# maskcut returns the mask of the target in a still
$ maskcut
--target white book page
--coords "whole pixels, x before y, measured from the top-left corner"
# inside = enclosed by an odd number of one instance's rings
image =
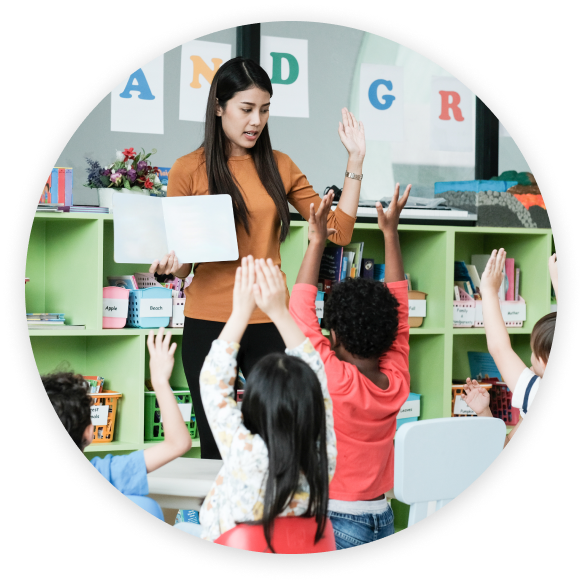
[[[164,257],[168,252],[167,239],[165,229],[161,198],[142,195],[113,192],[114,239],[114,262],[119,263],[134,263],[149,264]]]
[[[239,256],[232,202],[230,195],[185,196],[157,199],[162,201],[164,219],[166,227],[168,250],[173,250],[181,263],[199,263],[237,260]]]

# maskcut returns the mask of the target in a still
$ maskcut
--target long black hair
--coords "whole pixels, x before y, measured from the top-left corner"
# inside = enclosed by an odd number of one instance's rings
[[[326,524],[328,499],[328,462],[326,450],[326,431],[325,408],[321,387],[316,375],[308,365],[299,358],[283,354],[271,354],[262,358],[253,368],[247,379],[242,407],[243,423],[252,433],[260,435],[267,447],[269,459],[268,473],[264,489],[265,493],[263,516],[261,522],[270,551],[275,552],[271,544],[273,521],[287,506],[296,492],[302,471],[308,483],[310,495],[308,507],[303,517],[315,517],[318,525],[315,542],[322,538]]]
[[[202,144],[204,150],[209,189],[209,194],[230,194],[233,201],[234,214],[236,222],[242,225],[249,235],[249,213],[243,197],[236,182],[231,173],[227,163],[229,155],[230,144],[222,128],[222,119],[216,112],[217,100],[219,106],[224,109],[227,103],[237,93],[255,87],[268,92],[271,98],[273,91],[271,82],[265,70],[252,59],[236,57],[221,65],[212,81],[207,104],[204,140]],[[249,149],[257,170],[258,175],[267,192],[274,202],[281,221],[280,242],[284,241],[290,231],[290,214],[285,190],[272,149],[267,124],[266,124],[253,147]]]

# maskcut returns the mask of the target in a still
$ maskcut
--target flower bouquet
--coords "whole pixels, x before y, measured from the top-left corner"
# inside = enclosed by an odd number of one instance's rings
[[[146,190],[157,196],[162,195],[162,184],[158,176],[159,168],[151,165],[148,158],[157,151],[153,149],[151,153],[146,154],[143,148],[141,154],[135,152],[133,147],[122,151],[117,151],[115,162],[103,168],[99,162],[86,158],[89,167],[87,168],[88,176],[86,187],[99,189],[100,205],[111,208],[111,190],[104,192],[105,189],[124,190],[141,194]]]

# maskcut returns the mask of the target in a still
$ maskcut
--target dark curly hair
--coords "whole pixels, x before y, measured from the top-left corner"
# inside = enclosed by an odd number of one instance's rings
[[[333,285],[324,307],[323,327],[334,331],[337,339],[350,354],[360,358],[378,358],[390,348],[396,337],[398,325],[398,302],[384,283],[362,278],[349,278]]]
[[[61,422],[79,449],[83,450],[87,445],[83,440],[83,435],[86,429],[91,423],[91,411],[92,399],[88,394],[89,386],[83,376],[72,372],[57,372],[40,377],[48,396]]]

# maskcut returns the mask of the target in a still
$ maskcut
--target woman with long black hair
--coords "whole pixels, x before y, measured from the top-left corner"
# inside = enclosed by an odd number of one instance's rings
[[[272,149],[267,125],[272,87],[267,73],[253,60],[237,57],[223,64],[213,78],[207,104],[204,142],[197,150],[178,159],[170,170],[167,192],[168,196],[228,194],[232,197],[240,258],[250,255],[271,260],[276,266],[281,266],[280,245],[290,232],[290,216],[288,202],[307,220],[311,202],[318,208],[321,200],[300,170],[288,156]],[[231,313],[233,289],[237,267],[241,264],[237,261],[194,264],[194,279],[186,290],[185,317],[182,347],[183,366],[191,393],[201,441],[201,457],[208,459],[221,459],[206,417],[200,396],[199,375],[212,343],[220,334]],[[364,127],[344,108],[338,131],[341,140],[349,154],[342,196],[335,211],[328,212],[328,228],[336,230],[329,239],[338,245],[347,245],[351,239],[357,211],[365,150]],[[285,346],[277,329],[267,316],[257,307],[252,315],[242,340],[237,362],[244,375],[248,375],[254,364],[265,355],[275,352],[284,352]],[[150,266],[150,272],[186,278],[193,268],[193,264],[182,264],[172,252]]]

